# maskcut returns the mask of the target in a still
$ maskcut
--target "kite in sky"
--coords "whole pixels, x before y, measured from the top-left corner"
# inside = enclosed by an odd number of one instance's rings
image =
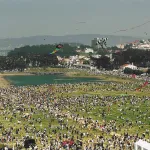
[[[150,23],[150,20],[142,24],[132,27],[126,29],[122,29],[114,32],[112,33],[124,32],[129,30],[133,30],[140,27],[145,25],[146,24]]]
[[[62,44],[58,44],[53,52],[49,53],[52,54],[54,54],[59,51],[63,48],[63,45]]]
[[[145,81],[144,84],[137,88],[136,87],[136,91],[138,91],[150,83],[147,81]]]
[[[147,32],[145,32],[145,35],[147,35]]]

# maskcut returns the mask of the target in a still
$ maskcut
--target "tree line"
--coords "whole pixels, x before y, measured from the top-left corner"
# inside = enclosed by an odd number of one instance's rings
[[[150,64],[149,65],[150,61],[150,51],[148,50],[131,49],[130,49],[126,49],[128,50],[122,50],[122,51],[117,53],[113,53],[114,60],[114,64],[118,64],[120,66],[126,63],[132,63],[137,66],[140,67],[148,67]]]
[[[24,56],[18,55],[16,56],[1,56],[0,59],[0,70],[13,70],[18,69],[16,70],[22,71],[26,68],[31,66],[32,67],[39,67],[54,66],[58,64],[58,60],[56,56],[57,55],[30,55]]]
[[[55,50],[57,44],[53,44],[55,45],[41,45],[29,46],[25,46],[20,48],[16,48],[13,50],[9,52],[7,56],[1,56],[0,59],[0,70],[12,70],[16,69],[20,71],[22,71],[27,67],[41,67],[54,66],[58,64],[57,54],[62,57],[68,57],[71,55],[75,55],[77,54],[76,49],[75,47],[71,46],[68,44],[64,44],[64,45],[63,49],[58,52],[58,53],[50,55],[49,53],[50,53]]]
[[[14,56],[18,55],[22,56],[33,55],[47,55],[55,50],[57,44],[52,44],[54,45],[47,44],[49,45],[38,45],[30,46],[26,46],[19,48],[15,48],[12,52],[11,50],[8,54],[8,56]],[[69,57],[71,55],[77,55],[76,48],[75,46],[71,46],[70,44],[63,44],[63,49],[60,50],[57,54],[62,57]]]
[[[66,43],[64,44],[63,45],[63,49],[56,53],[56,54],[50,55],[48,54],[51,52],[55,50],[57,44],[49,45],[45,45],[25,46],[20,48],[16,48],[8,53],[8,56],[1,56],[0,59],[0,70],[10,70],[17,69],[22,71],[25,68],[31,66],[35,67],[54,66],[58,64],[58,62],[57,55],[61,56],[62,57],[67,57],[79,54],[76,51],[77,47]],[[111,69],[117,69],[122,65],[126,63],[132,63],[137,66],[142,67],[150,67],[150,51],[146,50],[141,50],[128,48],[127,50],[121,50],[117,53],[113,53],[113,61],[108,57],[103,54],[102,57],[98,58],[93,58],[92,55],[90,57],[96,67],[100,68]],[[83,49],[87,47],[86,45],[81,45],[79,49]]]
[[[93,58],[91,55],[91,60],[92,60],[95,66],[97,66],[97,68],[104,68],[110,70],[114,69],[118,69],[121,66],[125,64],[130,63],[130,64],[132,63],[138,67],[150,67],[150,51],[146,50],[130,49],[126,49],[128,50],[121,50],[121,51],[117,53],[113,53],[112,55],[113,59],[113,62],[109,57],[105,56],[104,55],[99,58]]]

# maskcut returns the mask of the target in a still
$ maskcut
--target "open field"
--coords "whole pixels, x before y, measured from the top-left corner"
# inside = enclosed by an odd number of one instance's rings
[[[73,139],[79,148],[82,140],[82,148],[86,145],[94,147],[94,143],[98,143],[102,140],[98,137],[102,136],[104,141],[104,147],[109,146],[113,150],[119,150],[119,144],[114,147],[112,146],[116,140],[112,140],[112,136],[115,135],[117,140],[124,138],[124,150],[127,146],[128,141],[130,143],[133,150],[133,143],[140,137],[147,139],[149,139],[150,135],[149,131],[150,127],[150,85],[146,86],[139,91],[134,90],[143,82],[139,82],[136,80],[124,79],[112,77],[101,75],[106,79],[111,79],[114,81],[120,81],[115,83],[111,82],[106,84],[104,83],[88,83],[61,85],[47,85],[32,87],[34,86],[18,88],[7,87],[7,91],[1,89],[0,102],[0,128],[1,126],[0,135],[0,140],[2,136],[5,140],[2,144],[15,145],[17,140],[22,145],[22,138],[28,135],[36,140],[37,145],[43,150],[52,141],[57,139],[59,142],[68,139]],[[70,72],[66,75],[84,76],[85,72],[81,74]],[[130,139],[125,139],[125,133],[130,135]],[[58,144],[50,144],[55,147]],[[93,142],[89,142],[89,140],[93,140]],[[109,143],[109,139],[111,139]]]

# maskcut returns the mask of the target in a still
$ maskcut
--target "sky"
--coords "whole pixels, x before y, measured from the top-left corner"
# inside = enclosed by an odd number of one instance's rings
[[[79,34],[102,34],[113,35],[136,36],[140,36],[144,37],[150,35],[150,22],[141,27],[134,30],[130,30],[125,32],[114,33],[115,31],[133,27],[144,23],[150,20],[150,12],[149,8],[150,4],[150,0],[0,0],[0,38],[5,38],[24,37],[40,35],[54,35]],[[145,32],[148,34],[146,36]]]

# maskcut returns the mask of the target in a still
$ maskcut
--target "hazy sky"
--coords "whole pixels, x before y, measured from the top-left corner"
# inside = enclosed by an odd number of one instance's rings
[[[149,8],[150,4],[150,0],[0,0],[0,38],[17,37],[22,37],[40,35],[54,35],[77,34],[89,34],[93,33],[104,34],[113,34],[114,31],[129,28],[141,24],[150,20],[150,10]],[[122,35],[143,36],[147,36],[143,33],[146,32],[150,35],[150,23],[142,27],[132,30],[125,32],[121,32],[113,35]]]

